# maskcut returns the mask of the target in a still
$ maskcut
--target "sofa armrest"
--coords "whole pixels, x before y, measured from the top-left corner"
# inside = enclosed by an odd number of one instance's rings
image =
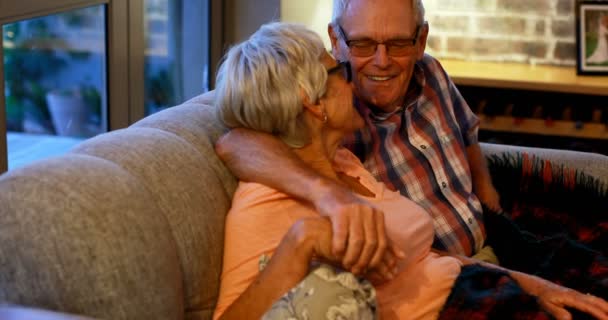
[[[608,185],[608,156],[594,153],[575,151],[554,149],[495,144],[489,143],[479,143],[484,154],[488,158],[494,156],[513,156],[515,159],[517,154],[526,154],[532,157],[538,158],[550,161],[555,166],[562,166],[579,171],[595,178],[604,185]]]

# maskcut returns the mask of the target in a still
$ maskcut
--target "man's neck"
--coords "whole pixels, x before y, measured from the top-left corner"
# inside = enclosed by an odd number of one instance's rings
[[[384,120],[390,117],[394,114],[401,111],[404,108],[400,105],[397,105],[391,108],[380,108],[372,104],[363,101],[358,99],[354,101],[358,110],[363,117],[370,117],[377,120]],[[391,111],[387,111],[387,109]]]
[[[397,105],[389,107],[385,107],[383,108],[375,106],[371,104],[365,104],[374,115],[384,116],[393,114],[399,110],[401,109],[401,105]]]

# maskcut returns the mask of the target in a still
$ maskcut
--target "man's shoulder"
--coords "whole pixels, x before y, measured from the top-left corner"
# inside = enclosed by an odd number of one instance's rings
[[[420,68],[424,71],[425,75],[439,76],[439,75],[443,76],[447,75],[441,64],[437,59],[430,55],[425,53],[422,59],[417,62]]]
[[[418,70],[420,70],[422,74],[423,84],[430,85],[435,88],[444,87],[448,87],[448,85],[452,80],[438,60],[429,54],[425,54],[422,59],[417,62]]]
[[[439,64],[440,65],[439,61],[434,57],[431,55],[427,53],[425,53],[420,61],[422,64],[427,65]]]

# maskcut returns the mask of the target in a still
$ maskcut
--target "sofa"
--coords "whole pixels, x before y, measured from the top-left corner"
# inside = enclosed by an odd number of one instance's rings
[[[65,319],[73,319],[69,314],[101,319],[211,319],[218,292],[222,260],[223,224],[237,180],[214,153],[214,142],[226,130],[215,118],[212,103],[212,94],[206,93],[182,104],[145,118],[127,128],[106,133],[84,141],[66,154],[43,160],[8,172],[0,176],[0,302],[6,305],[0,309],[3,319],[44,319],[46,313],[36,313],[25,316],[29,307],[65,313]],[[608,180],[608,157],[599,154],[487,144],[483,143],[482,148],[487,157],[519,153],[536,154],[555,163],[577,168],[604,181]]]

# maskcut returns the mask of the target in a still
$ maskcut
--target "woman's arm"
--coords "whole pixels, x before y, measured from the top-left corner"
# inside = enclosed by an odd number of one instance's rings
[[[289,290],[295,286],[308,274],[312,256],[335,262],[335,257],[331,253],[331,223],[326,217],[299,219],[289,230],[282,240],[267,266],[263,269],[255,280],[246,290],[223,314],[220,319],[259,319],[273,304],[277,300]]]
[[[504,271],[516,281],[524,291],[531,295],[536,296],[540,305],[557,319],[571,319],[572,317],[565,307],[574,308],[592,315],[598,319],[603,320],[608,320],[608,302],[598,297],[587,294],[583,294],[575,290],[564,287],[551,282],[536,276],[531,275],[507,269],[468,257],[460,255],[455,255],[433,249],[432,251],[445,256],[451,256],[458,259],[465,265],[478,264],[486,267],[498,269]]]
[[[272,135],[236,127],[219,139],[215,146],[218,155],[232,172],[243,181],[252,181],[266,185],[314,205],[319,213],[330,218],[333,232],[332,244],[335,255],[342,257],[342,265],[348,270],[356,274],[362,273],[366,269],[379,268],[389,245],[384,228],[384,217],[382,212],[369,203],[358,197],[346,187],[328,178],[322,176],[307,165],[299,158],[281,141]],[[390,275],[386,274],[384,278],[388,279]]]

